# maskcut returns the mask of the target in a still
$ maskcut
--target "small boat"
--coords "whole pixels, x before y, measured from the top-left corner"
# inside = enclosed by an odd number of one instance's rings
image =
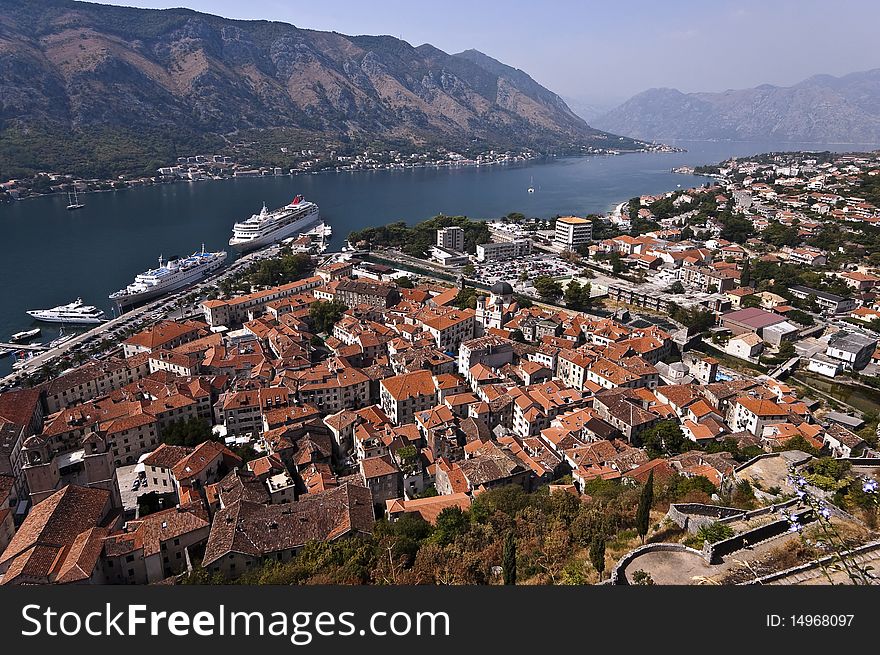
[[[83,208],[85,204],[79,203],[76,189],[74,186],[73,193],[73,197],[68,191],[68,199],[69,203],[66,208],[68,210],[75,210]]]
[[[530,185],[528,189],[528,193],[530,193],[530,194],[535,192],[535,190],[533,182],[533,177],[534,176],[530,177]]]
[[[56,348],[73,339],[76,335],[76,333],[69,334],[65,334],[64,325],[62,324],[59,330],[59,334],[57,338],[48,343],[48,349]]]
[[[40,328],[34,328],[34,329],[18,332],[10,336],[10,342],[14,343],[26,341],[30,339],[39,335],[41,331]]]

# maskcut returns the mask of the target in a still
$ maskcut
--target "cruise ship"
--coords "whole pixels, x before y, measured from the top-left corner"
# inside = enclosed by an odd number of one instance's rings
[[[96,307],[84,304],[81,298],[77,298],[74,302],[49,309],[27,311],[28,315],[37,320],[45,322],[71,324],[99,324],[107,320],[103,311]]]
[[[160,255],[158,267],[137,275],[133,283],[109,296],[120,307],[129,306],[155,298],[188,285],[221,267],[227,256],[226,251],[206,252],[203,244],[200,250],[185,258],[176,259],[165,262]]]
[[[302,195],[297,195],[290,204],[270,212],[264,204],[259,214],[255,214],[245,221],[236,223],[233,228],[233,236],[229,241],[229,245],[242,252],[256,249],[282,240],[300,231],[306,226],[319,219],[319,210],[317,205],[312,202],[304,200]]]

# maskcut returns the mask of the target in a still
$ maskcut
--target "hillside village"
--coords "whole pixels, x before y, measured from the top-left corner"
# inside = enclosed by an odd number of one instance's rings
[[[876,250],[880,173],[878,156],[789,154],[727,162],[709,172],[719,183],[630,201],[607,217],[559,217],[554,225],[512,216],[488,225],[489,242],[471,244],[457,223],[439,229],[422,274],[369,261],[371,251],[394,257],[390,244],[356,243],[364,257],[330,257],[299,280],[211,294],[193,317],[154,322],[100,356],[40,383],[0,393],[0,584],[136,584],[233,581],[399,583],[499,583],[512,539],[521,580],[536,583],[686,584],[811,583],[835,555],[865,564],[880,556],[876,527],[878,460],[877,419],[822,394],[800,372],[873,389],[877,362]],[[441,282],[431,271],[445,271],[460,279],[457,287]],[[819,529],[831,529],[840,541],[817,538]]]

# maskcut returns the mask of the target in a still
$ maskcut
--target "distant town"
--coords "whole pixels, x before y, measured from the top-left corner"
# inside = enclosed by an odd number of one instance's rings
[[[134,310],[33,359],[0,383],[0,584],[173,584],[238,582],[280,584],[875,584],[880,554],[878,527],[880,371],[880,153],[773,153],[691,170],[714,179],[703,186],[625,200],[606,215],[536,218],[514,213],[489,222],[441,215],[419,225],[393,224],[353,232],[341,252],[323,252],[304,238],[292,238],[246,256],[195,285]],[[194,157],[160,169],[152,180],[309,172],[326,159],[303,150],[304,165],[292,171],[255,169],[216,157]],[[526,151],[463,161],[450,152],[400,159],[392,152],[334,160],[333,170],[492,163],[528,159]]]
[[[402,152],[398,150],[365,150],[359,154],[345,155],[334,150],[306,149],[278,146],[278,157],[296,162],[292,167],[254,163],[254,156],[245,154],[213,154],[182,156],[155,171],[154,175],[123,175],[109,179],[84,179],[60,172],[42,172],[32,176],[0,182],[0,202],[23,199],[54,193],[106,191],[184,181],[214,180],[234,178],[290,175],[325,172],[342,172],[476,166],[522,163],[548,156],[529,149],[503,151],[490,149],[469,155],[442,148],[437,148],[422,152]],[[576,155],[617,155],[626,151],[588,146],[580,149]],[[674,152],[680,149],[660,144],[645,144],[641,151],[654,152]],[[232,148],[233,152],[246,153],[253,144],[239,143]]]

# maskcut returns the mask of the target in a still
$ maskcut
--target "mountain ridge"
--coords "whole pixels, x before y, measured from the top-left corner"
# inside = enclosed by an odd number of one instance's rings
[[[200,143],[217,143],[226,136],[249,130],[289,130],[305,143],[329,143],[344,149],[349,144],[443,144],[458,147],[479,142],[490,147],[525,147],[546,151],[584,147],[633,149],[640,144],[594,129],[573,113],[561,98],[522,72],[473,49],[451,55],[427,43],[417,47],[390,36],[348,35],[301,28],[284,22],[233,20],[185,9],[138,9],[65,0],[0,0],[0,170],[4,159],[25,154],[33,167],[51,164],[51,147],[35,145],[35,137],[61,139],[57,147],[91,133],[106,142],[155,141],[158,159]]]
[[[790,86],[764,84],[746,89],[729,89],[724,91],[686,93],[670,88],[652,88],[635,95],[617,107],[590,121],[595,127],[640,139],[718,139],[804,143],[880,143],[880,68],[837,76],[817,74]]]

